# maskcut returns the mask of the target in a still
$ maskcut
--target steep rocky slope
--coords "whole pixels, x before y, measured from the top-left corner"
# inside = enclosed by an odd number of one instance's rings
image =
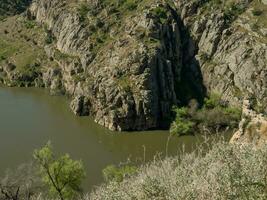
[[[0,61],[0,79],[3,83],[13,86],[43,86],[49,89],[52,94],[66,94],[72,98],[71,107],[76,115],[92,115],[96,122],[112,130],[140,130],[157,128],[167,126],[170,116],[170,111],[173,105],[185,105],[193,98],[201,102],[206,93],[219,93],[232,104],[241,105],[244,96],[253,96],[258,99],[257,105],[263,112],[266,106],[262,105],[267,96],[266,79],[267,40],[266,33],[267,24],[266,20],[267,6],[257,1],[226,1],[224,6],[221,1],[207,0],[190,1],[178,0],[165,1],[161,0],[129,0],[121,1],[105,0],[101,1],[93,0],[49,0],[35,0],[23,16],[10,17],[1,21],[0,38],[0,44],[3,48]],[[23,53],[30,51],[32,56],[26,64],[19,62],[24,57]],[[28,48],[23,51],[18,51],[20,41]],[[11,23],[16,24],[11,28]]]
[[[200,64],[201,69],[208,92],[213,92],[221,94],[223,98],[233,104],[241,105],[243,97],[247,96],[256,98],[259,102],[255,102],[257,106],[263,108],[262,113],[266,108],[267,86],[267,7],[264,2],[256,1],[193,1],[191,2],[180,0],[176,4],[181,13],[182,20],[189,29],[198,49],[196,57]]]

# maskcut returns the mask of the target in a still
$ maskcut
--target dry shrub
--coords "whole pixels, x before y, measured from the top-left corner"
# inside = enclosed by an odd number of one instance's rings
[[[220,199],[267,199],[267,146],[257,149],[250,145],[242,146],[235,145],[220,141],[221,142],[214,143],[208,152],[204,154],[204,147],[200,147],[197,151],[189,154],[184,154],[181,156],[159,160],[144,166],[140,169],[138,174],[127,179],[120,183],[115,182],[111,182],[96,189],[87,199],[124,200],[132,199],[141,200],[151,199],[155,200],[194,199],[205,199],[209,200]]]

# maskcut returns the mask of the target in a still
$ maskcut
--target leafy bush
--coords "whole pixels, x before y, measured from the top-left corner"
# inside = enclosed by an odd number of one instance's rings
[[[175,121],[171,124],[170,131],[171,134],[184,135],[189,134],[193,132],[194,122],[190,121],[191,116],[190,115],[188,109],[188,108],[183,107],[181,108],[175,108],[174,111],[176,115]]]
[[[190,134],[194,132],[213,132],[222,131],[228,128],[232,129],[237,128],[241,117],[241,109],[233,107],[229,107],[226,102],[221,100],[221,97],[217,94],[211,94],[209,98],[205,98],[203,108],[196,110],[190,111],[190,108],[174,108],[174,112],[176,116],[175,119],[171,125],[170,129],[170,133],[180,135]]]
[[[111,200],[115,199],[120,200],[134,199],[138,200],[149,199],[181,199],[185,200],[200,199],[205,199],[209,200],[218,199],[234,199],[238,200],[249,199],[257,199],[262,200],[267,199],[267,146],[263,146],[260,150],[249,145],[239,146],[220,141],[221,142],[214,143],[208,152],[204,153],[204,147],[195,152],[161,160],[157,160],[140,168],[137,174],[125,179],[121,182],[110,182],[106,185],[101,186],[91,193],[89,199],[93,200],[100,199]]]
[[[31,29],[35,27],[36,26],[36,22],[31,20],[25,20],[24,22],[25,26],[27,29]]]
[[[113,165],[110,165],[103,169],[103,175],[106,182],[112,181],[119,182],[123,181],[123,179],[136,173],[137,171],[137,167],[128,165],[123,166],[119,167],[117,167]]]
[[[216,94],[217,93],[213,93],[208,97],[210,98],[205,98],[204,101],[204,108],[211,109],[215,108],[216,107],[220,106],[220,102],[221,98],[220,95]]]

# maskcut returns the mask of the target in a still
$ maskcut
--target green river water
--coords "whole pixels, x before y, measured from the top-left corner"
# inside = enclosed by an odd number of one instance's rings
[[[33,150],[42,146],[48,141],[51,141],[56,153],[66,153],[70,154],[72,158],[82,160],[86,169],[87,177],[84,183],[86,190],[90,190],[94,186],[101,184],[103,181],[102,174],[102,169],[108,165],[127,161],[128,158],[139,163],[153,159],[155,155],[161,153],[165,154],[168,135],[168,131],[156,131],[121,133],[112,132],[94,123],[92,119],[88,117],[77,117],[69,110],[68,101],[65,97],[51,96],[43,89],[26,88],[12,88],[0,87],[0,175],[2,176],[7,169],[13,169],[23,163],[31,161]],[[181,151],[183,144],[186,151],[190,151],[194,148],[195,144],[201,142],[201,137],[186,136],[184,137],[173,137],[170,142],[168,150],[169,155],[176,155]]]

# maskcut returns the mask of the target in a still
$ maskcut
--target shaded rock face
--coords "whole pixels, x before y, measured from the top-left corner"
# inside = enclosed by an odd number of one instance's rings
[[[89,115],[89,111],[90,107],[89,109],[90,104],[88,100],[89,99],[87,99],[83,96],[78,96],[74,98],[71,103],[70,106],[74,113],[79,116],[85,116]]]
[[[242,144],[246,144],[251,143],[257,146],[264,145],[262,144],[267,144],[267,118],[251,109],[251,106],[249,100],[244,100],[243,107],[243,112],[242,119],[239,125],[239,131],[235,132],[230,142],[233,143]]]
[[[193,43],[185,33],[185,29],[177,14],[172,8],[160,3],[151,4],[150,8],[121,19],[122,27],[119,31],[112,28],[108,31],[111,39],[95,51],[91,41],[93,34],[90,29],[91,25],[90,19],[87,25],[81,21],[81,17],[75,12],[68,8],[68,1],[54,0],[38,0],[33,3],[29,10],[31,17],[40,23],[46,25],[55,39],[54,43],[46,47],[47,56],[56,61],[59,67],[59,72],[49,68],[44,75],[44,82],[53,94],[62,91],[74,98],[70,106],[76,115],[90,115],[94,116],[96,122],[112,130],[139,130],[152,129],[166,126],[170,117],[170,112],[173,105],[185,103],[193,98],[202,99],[204,95],[201,73],[197,62],[194,58],[195,48]],[[155,14],[154,10],[159,8],[165,12],[164,20]],[[190,44],[189,49],[183,44]]]
[[[198,50],[196,57],[200,65],[205,85],[208,93],[214,92],[222,95],[222,98],[234,105],[242,105],[244,96],[256,97],[260,102],[266,102],[267,98],[267,38],[263,33],[262,29],[258,31],[251,28],[251,22],[257,20],[255,16],[253,18],[251,6],[248,1],[240,1],[239,5],[247,5],[247,9],[244,9],[244,12],[238,15],[236,20],[230,23],[226,16],[226,12],[220,8],[207,11],[206,5],[204,1],[186,1],[180,0],[174,2],[181,14],[182,19],[185,25],[194,39]],[[267,9],[261,4],[262,9]]]

